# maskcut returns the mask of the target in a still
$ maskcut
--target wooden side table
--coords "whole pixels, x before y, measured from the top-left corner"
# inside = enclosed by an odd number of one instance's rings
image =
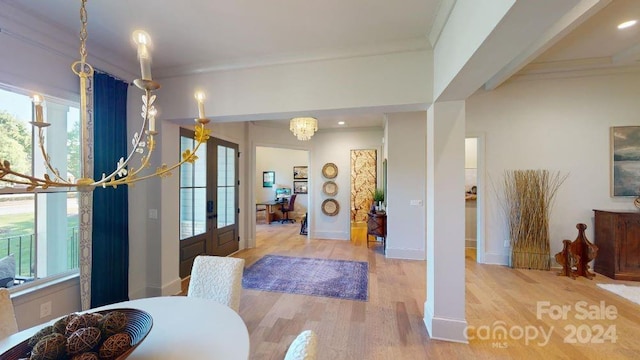
[[[367,247],[369,247],[369,236],[373,235],[372,236],[376,237],[373,242],[377,242],[377,236],[382,238],[383,248],[386,254],[386,234],[387,228],[386,224],[387,220],[387,216],[386,213],[374,213],[368,212],[367,231]]]

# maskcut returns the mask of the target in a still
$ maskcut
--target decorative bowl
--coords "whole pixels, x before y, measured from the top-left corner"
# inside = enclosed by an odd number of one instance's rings
[[[125,308],[116,308],[118,309],[113,309],[98,311],[87,311],[90,313],[98,313],[104,315],[113,311],[118,311],[127,314],[127,325],[123,332],[128,333],[131,338],[131,348],[114,360],[122,360],[127,358],[133,351],[145,338],[151,330],[153,323],[152,316],[148,313],[139,309]],[[24,340],[24,341],[8,350],[4,353],[0,355],[0,359],[7,360],[16,360],[29,358],[31,349],[28,344],[29,339]]]

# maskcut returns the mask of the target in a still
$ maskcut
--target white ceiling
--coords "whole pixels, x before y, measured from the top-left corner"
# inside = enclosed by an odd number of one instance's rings
[[[613,0],[595,15],[589,18],[531,62],[521,73],[545,73],[631,66],[637,65],[640,58],[640,23],[630,28],[619,30],[616,25],[634,19],[640,21],[640,0]]]
[[[87,6],[89,22],[88,50],[90,62],[92,51],[118,59],[126,59],[127,63],[136,64],[135,50],[129,36],[133,30],[141,28],[150,33],[153,40],[153,73],[156,78],[215,70],[412,50],[430,48],[428,37],[440,6],[452,5],[453,0],[334,0],[312,1],[288,0],[257,1],[239,0],[211,0],[171,1],[145,0],[125,1],[89,0]],[[518,74],[571,70],[577,68],[628,66],[637,62],[640,52],[640,25],[623,31],[616,29],[618,23],[632,18],[640,20],[640,0],[613,0],[604,9],[586,20],[569,34],[547,49]],[[0,0],[5,3],[31,14],[76,39],[79,28],[79,0]],[[350,114],[340,117],[319,118],[319,128],[337,127],[338,120],[344,119],[349,127],[382,126],[382,114]],[[288,126],[288,120],[260,123],[266,126]]]
[[[93,42],[124,58],[135,57],[135,50],[129,38],[134,29],[144,29],[152,36],[154,74],[159,76],[176,75],[201,71],[286,62],[428,48],[427,36],[441,0],[404,0],[400,2],[385,0],[333,0],[311,1],[289,0],[256,1],[240,0],[206,0],[172,1],[142,0],[126,1],[89,0],[87,4],[89,43]],[[44,21],[74,34],[80,30],[79,1],[61,0],[1,0],[37,16]]]

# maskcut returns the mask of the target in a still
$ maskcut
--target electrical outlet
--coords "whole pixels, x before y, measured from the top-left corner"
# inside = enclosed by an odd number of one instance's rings
[[[149,209],[149,218],[152,219],[158,219],[158,210],[156,209]]]
[[[43,318],[51,315],[52,309],[52,305],[51,301],[47,301],[47,302],[41,304],[40,309],[40,318]]]
[[[509,240],[505,240],[504,243],[504,247],[506,248],[510,247],[510,242]]]

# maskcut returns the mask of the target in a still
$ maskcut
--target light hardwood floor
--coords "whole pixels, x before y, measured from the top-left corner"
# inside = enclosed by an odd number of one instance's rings
[[[469,256],[466,262],[466,316],[469,326],[476,327],[468,333],[483,338],[482,326],[496,328],[501,320],[513,336],[506,339],[473,339],[467,344],[452,343],[430,339],[423,322],[423,308],[426,296],[426,275],[425,262],[385,258],[379,246],[367,248],[365,241],[310,240],[299,234],[299,223],[287,225],[257,225],[257,248],[242,250],[233,256],[245,258],[247,267],[266,254],[365,261],[369,261],[369,300],[365,302],[243,289],[240,311],[251,335],[251,359],[282,359],[290,343],[298,333],[306,329],[313,329],[319,336],[319,359],[526,359],[640,359],[640,306],[599,288],[596,283],[613,281],[600,275],[593,281],[582,278],[574,280],[556,275],[556,271],[514,270],[504,266],[476,264]],[[615,326],[617,340],[612,344],[606,336],[601,344],[565,344],[564,339],[572,335],[569,331],[572,326],[581,328],[580,339],[597,336],[600,327]],[[614,306],[618,313],[616,320],[577,320],[581,300],[587,305],[598,305]],[[537,319],[537,303],[546,301],[552,306],[563,305],[570,307],[566,320],[553,320],[546,313]],[[520,329],[532,332],[534,327],[551,333],[549,342],[543,346],[537,344],[544,341],[541,334],[526,345],[524,339],[517,339]]]

